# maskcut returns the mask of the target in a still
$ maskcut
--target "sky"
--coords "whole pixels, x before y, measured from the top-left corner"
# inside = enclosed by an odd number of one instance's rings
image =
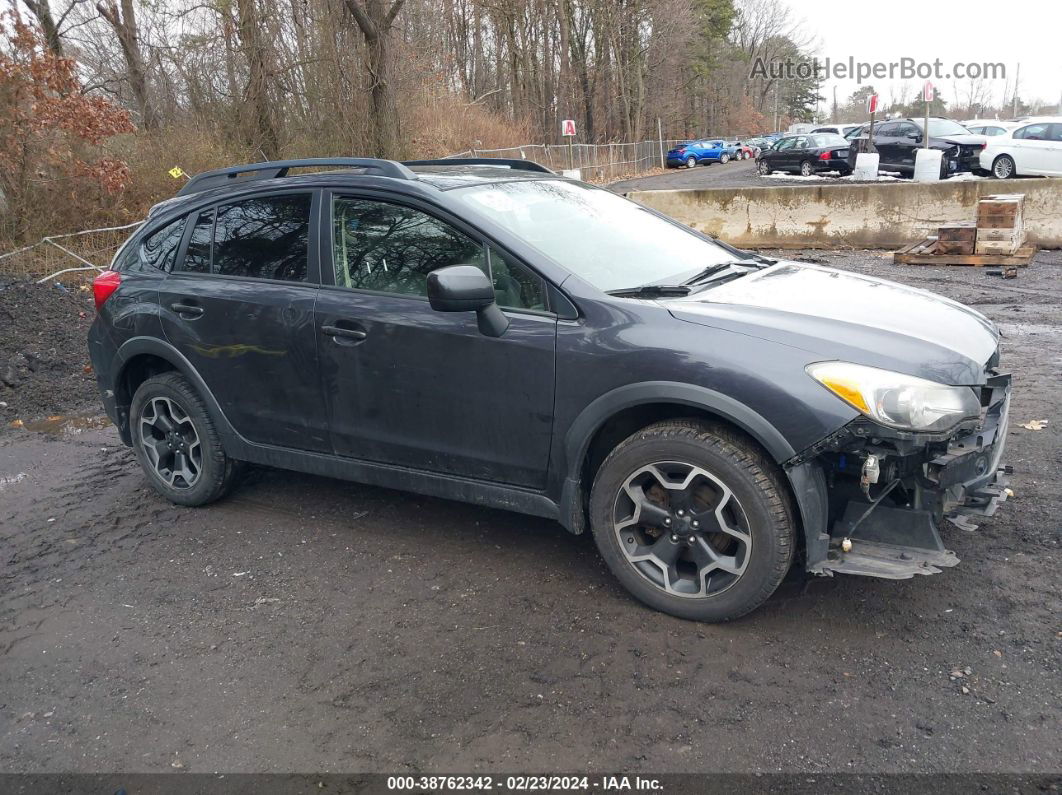
[[[802,30],[815,40],[814,50],[821,61],[828,56],[832,61],[896,62],[905,57],[920,62],[942,61],[942,72],[950,72],[956,63],[1004,63],[1007,78],[985,81],[997,103],[1002,99],[1007,82],[1006,97],[1012,97],[1014,79],[1020,62],[1019,96],[1024,100],[1036,98],[1046,104],[1057,104],[1062,94],[1062,3],[1057,0],[927,0],[911,3],[852,2],[826,3],[819,0],[783,0],[803,23]],[[821,108],[828,113],[835,85],[839,103],[861,85],[854,79],[827,78],[822,93],[827,98]],[[864,82],[875,85],[883,105],[902,94],[903,81],[897,76],[894,80],[871,78]],[[937,80],[941,96],[950,103],[958,91],[961,99],[969,90],[969,81]],[[910,90],[920,91],[925,80],[917,77],[907,81]]]

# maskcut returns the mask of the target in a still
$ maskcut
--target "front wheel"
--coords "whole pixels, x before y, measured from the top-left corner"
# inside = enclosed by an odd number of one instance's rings
[[[993,163],[992,173],[995,178],[1000,179],[1007,179],[1016,175],[1016,168],[1014,160],[1008,155],[1000,155]]]
[[[153,488],[172,502],[188,506],[204,505],[221,497],[230,489],[237,477],[238,463],[224,453],[217,430],[201,397],[182,375],[171,372],[152,377],[143,382],[136,391],[130,407],[131,436],[135,453]]]
[[[771,174],[771,168],[768,163],[764,160],[760,160],[757,165],[757,170],[759,174],[763,176],[767,176]]]
[[[683,618],[712,622],[732,620],[759,607],[777,588],[792,562],[794,533],[791,504],[777,468],[750,441],[725,426],[689,421],[666,421],[649,426],[620,443],[605,460],[597,474],[590,500],[591,527],[598,547],[610,570],[635,597],[655,609]]]

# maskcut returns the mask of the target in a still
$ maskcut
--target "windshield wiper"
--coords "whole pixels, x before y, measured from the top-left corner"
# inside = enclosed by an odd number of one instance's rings
[[[713,264],[683,282],[684,285],[690,286],[699,284],[718,274],[728,270],[733,267],[747,268],[751,270],[760,269],[762,266],[755,262],[746,260],[737,260],[729,262]],[[744,270],[727,275],[725,278],[734,278],[745,275],[750,270]]]
[[[607,291],[608,295],[619,297],[651,298],[684,296],[690,293],[690,287],[683,285],[671,285],[648,284],[640,286]]]

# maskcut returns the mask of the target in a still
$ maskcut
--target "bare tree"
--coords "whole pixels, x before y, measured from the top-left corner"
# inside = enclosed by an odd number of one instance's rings
[[[97,10],[113,29],[121,48],[126,67],[127,77],[138,110],[142,125],[145,129],[152,130],[158,128],[158,115],[149,89],[147,70],[141,49],[134,7],[132,0],[121,0],[121,7],[113,0],[99,0],[96,5]]]
[[[388,7],[385,0],[343,0],[346,7],[363,35],[366,48],[365,62],[371,82],[373,145],[375,156],[390,158],[399,158],[402,149],[400,123],[396,99],[394,48],[392,39],[395,20],[406,0],[393,0]]]

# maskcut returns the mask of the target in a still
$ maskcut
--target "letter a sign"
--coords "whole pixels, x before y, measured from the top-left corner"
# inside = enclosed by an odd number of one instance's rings
[[[572,137],[576,136],[576,125],[575,120],[571,119],[562,120],[562,136],[568,137]]]

